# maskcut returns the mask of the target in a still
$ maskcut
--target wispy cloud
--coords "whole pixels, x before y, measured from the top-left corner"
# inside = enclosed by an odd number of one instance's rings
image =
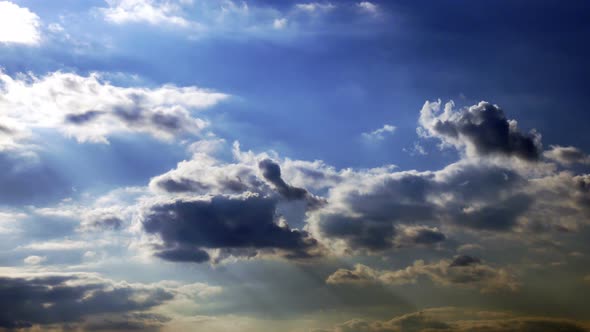
[[[392,135],[396,130],[397,129],[394,125],[385,124],[383,127],[370,132],[362,133],[362,137],[368,140],[378,140],[376,141],[384,140],[386,136]]]

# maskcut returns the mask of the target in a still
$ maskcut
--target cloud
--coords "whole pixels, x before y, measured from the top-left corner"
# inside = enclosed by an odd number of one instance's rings
[[[237,160],[233,163],[224,163],[202,152],[196,152],[191,160],[180,162],[175,169],[151,179],[150,188],[156,192],[161,191],[172,193],[186,193],[190,192],[198,194],[238,194],[248,192],[259,193],[265,195],[274,195],[277,191],[285,200],[305,200],[310,208],[319,207],[323,202],[303,188],[290,185],[282,178],[280,165],[263,154],[248,160]]]
[[[47,258],[43,256],[39,256],[34,255],[26,257],[23,261],[24,263],[30,265],[38,265],[42,263],[47,260]]]
[[[154,89],[131,87],[117,87],[101,79],[100,75],[95,73],[88,76],[81,76],[71,73],[54,72],[42,77],[31,76],[14,78],[0,71],[0,107],[6,110],[3,114],[3,119],[29,129],[40,128],[56,129],[65,135],[76,139],[81,142],[108,142],[107,136],[128,132],[145,133],[163,140],[169,140],[180,135],[196,135],[208,124],[204,120],[192,117],[190,111],[208,108],[227,98],[227,95],[195,87],[178,87],[171,85],[165,85]]]
[[[394,240],[395,246],[400,247],[409,247],[434,245],[446,240],[446,236],[436,227],[420,226],[409,226],[399,225],[396,230],[396,234]]]
[[[391,135],[395,132],[396,128],[395,126],[387,124],[386,123],[383,127],[370,132],[364,133],[362,133],[362,137],[368,140],[375,140],[379,141],[385,139],[386,135]]]
[[[468,256],[457,256],[453,261],[443,260],[435,263],[427,264],[420,259],[412,265],[400,270],[376,270],[361,264],[356,264],[354,270],[344,269],[339,269],[327,278],[326,283],[331,284],[369,284],[398,285],[413,284],[418,282],[418,278],[422,276],[430,278],[437,285],[447,287],[451,286],[478,289],[484,293],[504,290],[515,291],[519,289],[520,284],[509,270],[502,268],[496,268],[482,263],[479,259]]]
[[[507,120],[502,109],[495,105],[483,101],[476,105],[458,110],[453,109],[455,104],[451,101],[446,104],[443,112],[439,114],[441,102],[431,102],[427,101],[422,108],[419,120],[420,126],[417,131],[424,137],[434,137],[440,139],[443,144],[465,150],[468,156],[486,156],[495,155],[519,158],[525,160],[534,161],[539,159],[542,151],[540,134],[534,131],[526,134],[519,131],[516,120]]]
[[[288,19],[286,18],[278,18],[273,21],[273,28],[279,30],[283,29],[287,26],[288,22]]]
[[[288,200],[301,200],[306,199],[311,207],[316,207],[322,204],[322,201],[310,195],[305,189],[292,186],[288,184],[282,179],[280,166],[277,163],[270,159],[263,159],[258,165],[264,178],[274,186],[280,194]]]
[[[39,16],[31,11],[27,8],[18,6],[18,5],[8,1],[0,1],[0,43],[33,45],[38,45],[41,40],[40,27],[41,23]]]
[[[556,145],[551,145],[549,150],[543,153],[544,157],[557,162],[561,164],[566,166],[570,166],[576,164],[581,164],[590,165],[590,156],[585,153],[576,147],[570,146],[565,147]]]
[[[336,7],[334,4],[330,3],[324,3],[313,2],[309,3],[300,3],[295,5],[295,8],[299,10],[309,12],[311,13],[321,11],[329,11],[335,9]]]
[[[357,3],[357,7],[361,10],[371,14],[376,14],[379,12],[379,8],[378,5],[368,1],[364,1]]]
[[[104,314],[124,314],[147,310],[174,298],[174,293],[164,288],[152,285],[131,284],[122,282],[118,283],[87,274],[46,274],[31,274],[19,276],[1,276],[0,299],[0,327],[7,328],[24,328],[38,325],[83,323],[86,319]]]
[[[449,332],[453,331],[476,332],[492,331],[497,332],[524,332],[528,331],[549,332],[553,331],[576,332],[588,332],[588,327],[583,323],[575,320],[541,317],[519,317],[507,312],[499,312],[485,311],[448,307],[450,308],[433,308],[399,316],[387,321],[371,321],[356,319],[338,325],[331,329],[316,329],[315,332],[436,332]]]
[[[386,169],[381,169],[348,173],[330,189],[326,204],[319,210],[310,212],[308,220],[311,233],[325,244],[337,251],[353,251],[360,250],[379,251],[391,249],[396,246],[395,241],[396,233],[402,231],[398,236],[408,245],[408,234],[404,234],[400,224],[405,227],[426,226],[431,228],[440,225],[453,225],[472,229],[496,231],[509,231],[518,227],[522,217],[529,211],[534,200],[533,194],[526,191],[527,181],[519,174],[510,168],[471,161],[460,161],[437,171],[403,171],[397,172]]]
[[[175,3],[171,1],[149,0],[106,0],[108,7],[100,9],[106,20],[118,24],[144,22],[154,25],[166,24],[174,26],[185,27],[189,26],[193,23],[181,16],[181,7],[179,3]]]
[[[277,199],[247,192],[241,195],[219,195],[211,197],[177,199],[154,203],[146,207],[141,218],[143,229],[149,234],[157,235],[162,243],[154,246],[158,257],[172,261],[188,261],[200,263],[209,260],[209,255],[205,253],[205,249],[220,249],[234,256],[249,256],[268,251],[273,252],[278,251],[281,256],[289,258],[304,258],[310,256],[309,252],[316,247],[316,241],[309,237],[306,232],[289,228],[288,226],[279,224],[276,213]]]

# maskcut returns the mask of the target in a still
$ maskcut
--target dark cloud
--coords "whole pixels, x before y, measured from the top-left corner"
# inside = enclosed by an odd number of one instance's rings
[[[438,231],[428,229],[424,229],[419,231],[413,239],[414,242],[418,244],[431,244],[440,242],[445,240],[446,236],[442,233]]]
[[[520,218],[531,209],[534,197],[524,189],[529,183],[514,171],[507,168],[476,163],[457,162],[438,172],[409,172],[366,174],[358,174],[346,179],[331,189],[326,208],[312,214],[309,220],[314,231],[322,238],[328,240],[344,240],[351,249],[385,250],[395,246],[402,247],[433,244],[446,240],[446,236],[439,230],[427,225],[457,225],[473,229],[503,232],[510,231],[519,225]]]
[[[14,133],[14,130],[4,125],[0,124],[0,133],[7,135],[10,135]]]
[[[101,111],[91,110],[90,110],[85,112],[77,114],[68,114],[65,119],[67,123],[74,124],[78,125],[83,124],[90,122],[98,117],[103,114],[105,113]]]
[[[262,172],[264,178],[274,185],[277,189],[285,198],[290,199],[304,199],[308,192],[304,189],[290,186],[282,179],[280,166],[275,162],[269,159],[265,159],[259,162],[259,167]]]
[[[167,260],[178,261],[202,261],[206,258],[197,248],[258,249],[279,249],[292,253],[299,253],[315,246],[315,242],[304,232],[277,225],[276,207],[277,201],[273,198],[251,194],[244,196],[214,196],[209,199],[195,200],[187,200],[179,199],[171,202],[156,204],[150,207],[145,213],[143,219],[143,227],[146,232],[158,235],[163,240],[165,248],[160,250],[156,255]],[[195,251],[191,255],[188,248]]]
[[[450,267],[465,266],[469,266],[475,264],[480,264],[481,260],[478,258],[466,255],[461,255],[454,258],[454,259],[449,266]]]
[[[395,233],[395,226],[390,222],[385,222],[347,216],[340,214],[322,214],[319,225],[322,236],[329,239],[338,239],[345,240],[348,246],[352,249],[384,250],[392,247]]]
[[[470,107],[455,111],[451,109],[438,116],[428,109],[431,104],[427,103],[423,109],[420,121],[423,128],[432,136],[437,137],[456,146],[466,145],[473,148],[478,155],[496,155],[514,156],[526,160],[533,161],[538,160],[541,155],[542,149],[540,141],[540,135],[533,131],[529,133],[523,133],[518,130],[516,122],[507,119],[502,109],[495,105],[484,101]],[[453,107],[452,103],[446,107]],[[440,104],[435,104],[437,109]]]
[[[84,222],[84,226],[89,228],[102,229],[118,230],[123,226],[124,222],[120,217],[111,215],[105,215],[101,216],[96,216],[89,219]]]
[[[210,260],[210,256],[207,252],[196,247],[182,246],[178,246],[178,247],[163,249],[155,253],[155,256],[168,261],[177,262],[188,262],[201,263],[206,262]]]
[[[0,327],[9,328],[27,327],[38,324],[42,325],[51,324],[74,323],[80,322],[93,315],[108,314],[122,314],[133,311],[142,311],[163,303],[173,298],[173,294],[161,288],[149,287],[142,288],[125,284],[115,284],[99,279],[90,279],[82,276],[68,275],[54,275],[56,276],[22,277],[0,277]]]
[[[156,182],[156,186],[166,191],[171,193],[192,192],[205,192],[211,187],[198,181],[185,178],[177,179],[165,178],[167,179],[162,179]]]
[[[444,212],[447,218],[453,222],[471,228],[476,229],[498,231],[508,231],[517,225],[519,219],[531,206],[534,200],[532,197],[526,194],[519,194],[503,200],[496,201],[481,207],[472,207],[468,205],[454,209],[450,209]]]
[[[317,208],[324,204],[324,201],[310,194],[307,190],[289,185],[283,179],[281,175],[281,170],[279,164],[269,159],[263,159],[258,165],[265,179],[275,186],[275,187],[282,196],[289,200],[298,200],[305,199],[311,209]]]

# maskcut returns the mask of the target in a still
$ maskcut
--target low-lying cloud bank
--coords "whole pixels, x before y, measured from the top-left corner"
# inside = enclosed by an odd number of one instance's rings
[[[369,321],[357,319],[348,321],[329,329],[317,329],[313,332],[444,332],[459,331],[482,332],[486,331],[503,332],[524,332],[528,331],[545,332],[561,331],[566,332],[585,332],[590,330],[587,323],[572,320],[543,317],[520,317],[507,312],[480,311],[472,309],[452,308],[433,308],[396,317],[388,321]]]
[[[106,279],[97,274],[88,273],[27,272],[15,271],[4,271],[0,277],[0,329],[13,330],[72,330],[76,331],[101,330],[109,331],[118,330],[130,330],[157,331],[172,318],[157,312],[157,308],[166,304],[187,299],[195,301],[220,292],[220,288],[201,284],[180,284],[169,280],[151,284],[122,282]]]

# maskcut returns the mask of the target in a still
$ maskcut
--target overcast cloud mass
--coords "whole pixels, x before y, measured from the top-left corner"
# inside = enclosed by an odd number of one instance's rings
[[[113,0],[72,1],[0,0],[0,331],[68,331],[423,332],[478,331],[519,332],[590,332],[590,134],[586,81],[590,73],[590,4],[584,1],[414,2],[395,1]]]

